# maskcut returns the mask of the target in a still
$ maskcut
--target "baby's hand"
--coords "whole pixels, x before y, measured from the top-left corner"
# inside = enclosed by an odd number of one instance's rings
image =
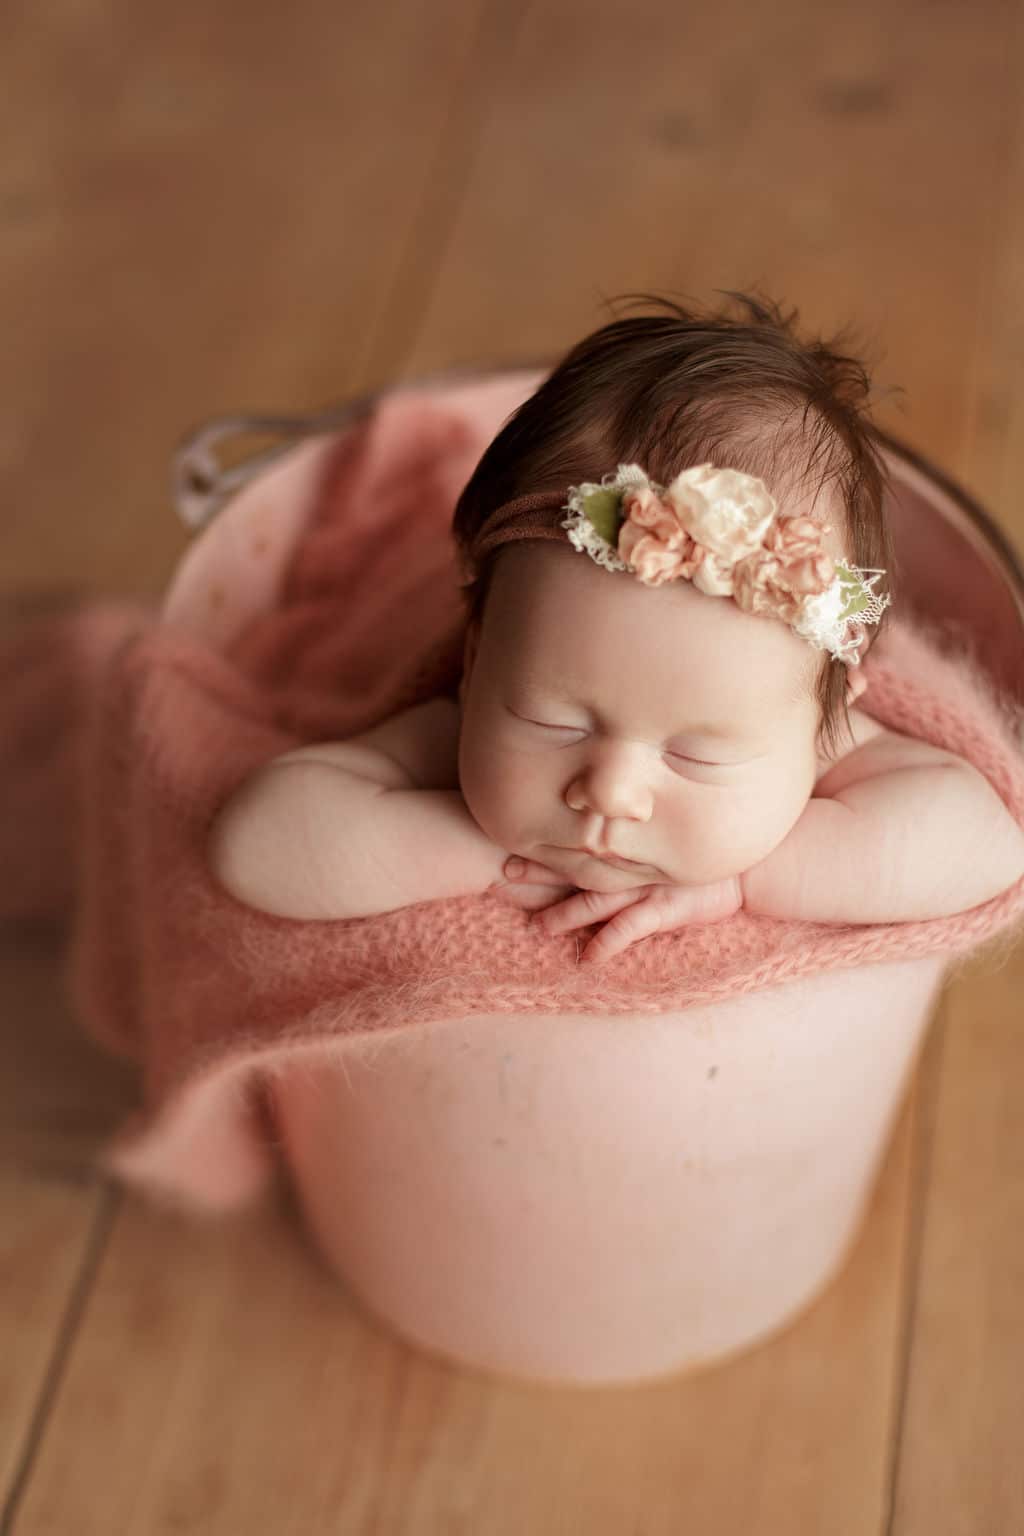
[[[669,884],[650,884],[619,892],[578,891],[567,899],[538,913],[535,921],[548,933],[559,934],[600,922],[605,924],[583,951],[582,962],[590,964],[603,963],[641,939],[659,932],[668,932],[690,924],[716,922],[733,915],[742,905],[742,892],[738,877],[712,884],[688,887]]]
[[[490,888],[499,898],[525,910],[534,911],[562,901],[578,889],[545,865],[513,856],[506,859],[503,868],[504,879],[494,883]]]

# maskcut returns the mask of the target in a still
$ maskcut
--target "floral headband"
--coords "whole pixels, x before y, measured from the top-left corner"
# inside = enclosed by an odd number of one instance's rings
[[[822,549],[823,537],[832,528],[804,515],[781,515],[763,481],[746,473],[705,463],[681,472],[666,489],[650,480],[640,465],[622,465],[599,484],[585,483],[570,487],[567,500],[560,492],[523,497],[496,511],[479,532],[472,555],[477,559],[501,543],[525,538],[564,537],[605,569],[630,571],[647,586],[685,578],[708,596],[730,596],[746,611],[783,620],[797,635],[852,667],[859,667],[869,625],[877,624],[892,599],[871,590],[885,572],[834,560]],[[570,514],[555,525],[549,513],[556,509]]]

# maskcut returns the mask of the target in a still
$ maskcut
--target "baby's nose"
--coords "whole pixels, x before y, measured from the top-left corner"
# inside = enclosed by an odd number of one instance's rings
[[[643,748],[627,743],[597,743],[585,766],[570,783],[566,791],[566,802],[572,809],[592,812],[607,818],[621,818],[645,822],[650,820],[653,810],[653,800]]]

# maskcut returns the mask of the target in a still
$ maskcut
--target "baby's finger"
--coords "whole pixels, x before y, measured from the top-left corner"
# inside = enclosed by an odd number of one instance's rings
[[[613,917],[587,945],[583,951],[582,962],[588,964],[601,964],[623,952],[636,942],[659,931],[661,925],[657,912],[650,903],[630,907]]]
[[[640,893],[626,892],[601,892],[587,890],[578,892],[562,902],[547,908],[535,916],[534,921],[542,926],[546,932],[553,934],[565,933],[603,920],[639,898]]]
[[[571,893],[572,887],[554,887],[550,885],[526,884],[519,882],[506,882],[493,888],[498,899],[526,911],[532,912],[548,907]]]
[[[567,882],[564,874],[559,874],[543,864],[517,856],[511,856],[505,862],[503,870],[506,879],[517,883],[557,885],[564,886]]]

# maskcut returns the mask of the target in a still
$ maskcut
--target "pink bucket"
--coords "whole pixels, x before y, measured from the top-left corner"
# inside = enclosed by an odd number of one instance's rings
[[[452,1018],[425,1027],[343,1039],[274,1075],[268,1090],[283,1155],[311,1236],[329,1265],[369,1312],[412,1344],[463,1365],[511,1377],[566,1384],[634,1383],[709,1364],[759,1341],[794,1319],[836,1275],[856,1238],[948,964],[941,954],[816,974],[716,1003],[669,1012],[494,1013]],[[1013,554],[990,521],[964,495],[894,442],[886,443],[895,489],[891,507],[904,600],[923,617],[969,635],[977,658],[1001,691],[1023,698],[1024,584]],[[165,600],[164,620],[224,648],[269,604],[303,535],[319,464],[365,403],[336,419],[287,425],[307,441],[261,466],[190,549]],[[537,382],[536,374],[434,380],[423,388],[464,403],[494,431]],[[181,508],[199,526],[218,504],[209,430],[184,451],[179,462]],[[242,573],[255,527],[274,544],[273,559]],[[213,584],[228,596],[214,610],[202,600]]]

